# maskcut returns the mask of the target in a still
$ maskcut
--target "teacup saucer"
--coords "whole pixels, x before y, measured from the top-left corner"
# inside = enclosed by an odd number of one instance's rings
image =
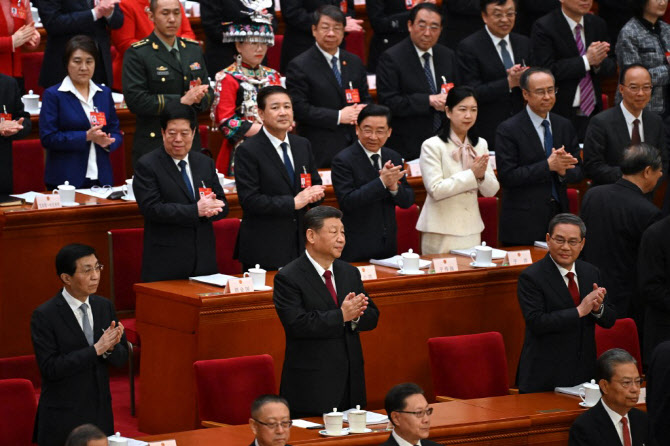
[[[425,274],[425,271],[420,270],[414,271],[406,271],[402,269],[400,269],[399,271],[398,269],[398,274],[403,275],[421,275]]]
[[[320,434],[324,436],[334,437],[345,436],[349,434],[349,429],[347,428],[343,428],[341,434],[335,434],[329,433],[324,429],[325,430],[320,430],[319,433]]]
[[[127,196],[124,196],[120,198],[125,201],[130,201],[134,202],[137,201],[133,198],[131,198]]]
[[[78,206],[81,204],[77,202],[61,202],[61,205],[64,207],[73,207]]]
[[[595,406],[595,404],[593,405],[589,405],[585,403],[587,402],[582,401],[578,404],[582,407],[586,408],[590,408]]]
[[[475,262],[471,262],[469,265],[472,267],[478,268],[495,267],[498,265],[494,263],[485,264],[482,264]]]
[[[261,286],[258,286],[260,287],[254,286],[254,291],[267,291],[272,290],[272,287],[270,286],[265,285]]]
[[[372,429],[368,428],[366,428],[361,432],[355,432],[350,430],[350,428],[349,427],[349,432],[352,434],[368,433],[373,432]]]

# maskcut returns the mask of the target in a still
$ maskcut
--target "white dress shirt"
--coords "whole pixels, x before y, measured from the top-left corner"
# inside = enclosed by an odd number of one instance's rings
[[[394,431],[393,430],[391,434],[399,446],[421,446],[421,441],[419,440],[415,445],[407,441],[401,437]]]
[[[291,147],[287,133],[283,141],[269,133],[265,127],[262,127],[263,132],[264,132],[277,152],[283,164],[284,159],[283,150],[281,146],[282,143],[286,143],[288,148],[287,153],[295,172],[299,170],[294,161],[292,154]],[[301,168],[299,173],[303,173]]]
[[[563,16],[565,17],[572,32],[572,38],[576,41],[576,32],[575,27],[579,24],[581,25],[581,29],[580,34],[582,42],[586,51],[588,48],[585,36],[584,20],[582,16],[580,22],[576,22],[569,17],[562,11]],[[581,103],[580,98],[580,88],[578,84],[573,102],[573,107],[579,107]],[[585,53],[582,57],[584,64],[586,72],[590,71],[591,68],[587,57]]]
[[[546,118],[543,118],[538,115],[527,105],[526,108],[527,112],[540,140],[541,144],[544,148],[545,127],[541,124],[545,120],[549,121],[549,127],[553,136],[553,130],[550,118],[550,114],[548,113]]]
[[[84,302],[88,306],[87,310],[87,314],[89,322],[91,328],[94,329],[93,317],[89,297],[87,296],[86,300],[83,302],[75,298],[63,287],[62,294],[63,296],[73,312],[78,323],[83,332],[83,314],[79,308]]]
[[[621,415],[609,408],[603,399],[601,399],[603,407],[611,419],[617,432],[619,438],[622,444],[624,444],[623,439],[623,426],[621,421],[623,417]],[[628,421],[629,432],[631,436],[631,445],[632,443],[632,429],[628,415],[624,416]]]
[[[68,92],[73,93],[80,103],[90,123],[91,117],[91,113],[97,110],[96,109],[93,101],[94,95],[99,91],[103,91],[91,80],[89,80],[89,91],[88,98],[84,99],[72,82],[69,76],[66,76],[57,91]],[[94,142],[90,140],[89,149],[89,155],[85,177],[97,181],[98,177],[97,156]]]
[[[558,264],[550,255],[550,257],[558,269],[566,285],[567,288],[569,284],[569,280],[566,276],[567,273],[572,272],[574,275],[575,284],[576,284],[578,290],[579,290],[579,286],[577,273],[576,272],[575,263],[573,263],[571,268],[572,269],[568,270]]]
[[[643,126],[642,113],[640,113],[639,117],[636,117],[627,109],[622,101],[619,106],[620,106],[625,120],[626,122],[629,136],[632,138],[632,133],[634,125],[633,121],[636,119],[639,119],[639,130],[641,142],[644,142],[644,135]]]

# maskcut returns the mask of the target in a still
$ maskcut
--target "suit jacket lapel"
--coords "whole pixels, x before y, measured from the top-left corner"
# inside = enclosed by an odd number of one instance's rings
[[[302,262],[301,267],[305,273],[304,279],[314,290],[316,295],[325,302],[331,308],[335,307],[335,303],[322,278],[318,274],[316,270],[304,253],[301,257]],[[335,273],[336,288],[339,289],[337,279],[338,274]],[[338,291],[338,301],[340,300]]]
[[[556,18],[557,30],[557,34],[564,40],[564,44],[571,50],[569,51],[573,53],[573,56],[579,56],[579,52],[577,48],[575,37],[575,30],[570,28],[570,24],[568,23],[566,19],[563,15],[561,8],[555,10],[554,14]],[[588,41],[587,30],[584,26],[585,39]],[[589,46],[585,41],[585,49]]]
[[[339,85],[336,78],[331,65],[317,47],[315,43],[311,50],[311,56],[316,67],[320,69],[339,94],[343,97],[343,87]],[[339,54],[340,74],[344,84],[344,66],[342,58],[343,54],[341,49]]]
[[[181,173],[179,169],[174,162],[174,160],[165,152],[165,148],[162,146],[156,150],[161,150],[162,152],[160,159],[164,169],[182,191],[189,200],[194,203],[195,199],[191,194],[186,185],[184,181]],[[190,167],[193,173],[193,166]]]
[[[79,99],[75,95],[74,93],[68,92],[68,94],[64,95],[67,99],[69,106],[70,110],[74,110],[74,112],[78,117],[82,124],[86,122],[86,125],[90,126],[90,120],[80,103]]]
[[[603,436],[601,444],[616,445],[620,445],[621,441],[615,426],[612,420],[606,411],[601,399],[593,409],[595,412],[595,416],[598,426],[598,431]],[[633,430],[633,436],[635,436],[635,430]]]
[[[354,150],[354,158],[355,156],[354,164],[362,166],[366,176],[365,179],[369,181],[379,176],[379,174],[376,170],[372,164],[370,159],[357,140],[354,144],[357,146],[357,150]],[[385,150],[382,148],[380,151],[380,163],[382,167],[388,159],[388,155],[385,154]]]
[[[109,328],[102,325],[101,314],[102,310],[100,301],[92,296],[90,296],[89,301],[93,318],[93,331],[94,343],[102,336],[103,330]]]
[[[534,146],[531,150],[538,151],[546,158],[546,152],[543,146],[543,142],[541,141],[527,110],[524,109],[524,112],[522,116],[523,124],[518,128],[525,133],[527,140]]]
[[[279,156],[272,143],[263,130],[258,133],[263,140],[261,145],[263,152],[268,160],[270,162],[275,165],[277,170],[285,181],[291,186],[291,190],[295,191],[295,181],[291,181],[283,161]],[[292,143],[291,151],[293,155],[294,171],[296,171],[296,149],[295,151]],[[291,142],[291,138],[289,134],[289,142]]]
[[[420,83],[421,82],[424,86],[425,92],[431,92],[431,88],[425,75],[424,76],[423,60],[419,58],[415,48],[410,38],[408,36],[405,41],[406,50],[407,56],[407,61],[412,67],[410,69],[411,72],[417,73],[417,77],[421,79]],[[438,72],[438,67],[433,60],[436,76]]]
[[[59,295],[58,307],[59,309],[60,315],[65,325],[72,331],[75,336],[79,337],[81,341],[84,345],[88,345],[88,341],[87,341],[82,329],[77,320],[71,308],[65,299],[61,292]]]
[[[522,53],[520,45],[520,40],[518,36],[513,33],[509,33],[510,43],[513,51],[515,64],[519,64],[524,65],[529,62],[522,57]]]
[[[628,127],[625,118],[621,109],[621,104],[614,105],[617,110],[616,114],[615,123],[615,131],[617,135],[617,140],[626,145],[630,144],[631,140],[631,137],[628,131]],[[646,126],[645,128],[645,141],[646,139]]]
[[[484,50],[484,54],[481,55],[485,60],[489,60],[499,74],[506,74],[506,69],[505,71],[504,65],[498,52],[496,46],[491,38],[485,29],[483,29],[483,42],[482,49]],[[516,58],[516,53],[513,49],[515,56]],[[511,41],[511,35],[510,37],[510,43]]]
[[[550,254],[547,254],[543,260],[547,280],[551,286],[551,288],[555,290],[558,297],[566,303],[565,307],[574,306],[574,302],[569,292],[565,281],[553,260],[551,259]],[[580,296],[584,288],[580,286]],[[578,271],[578,282],[580,277]]]
[[[651,124],[651,120],[648,118],[651,112],[645,109],[642,113],[641,116],[643,124],[644,141],[650,143],[654,142],[654,133],[658,130]],[[623,127],[626,131],[626,134],[628,137],[627,126]]]

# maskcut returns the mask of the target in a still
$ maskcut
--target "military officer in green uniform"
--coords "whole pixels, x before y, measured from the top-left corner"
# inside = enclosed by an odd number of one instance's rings
[[[148,37],[133,44],[126,53],[124,58],[122,79],[124,98],[128,107],[136,116],[136,132],[134,136],[132,152],[134,165],[141,156],[162,145],[161,130],[159,117],[167,102],[177,100],[184,104],[192,106],[197,113],[209,111],[214,95],[209,83],[207,72],[202,51],[197,41],[176,36],[181,24],[181,8],[178,0],[150,0],[149,16],[154,23],[154,31]],[[201,149],[200,135],[196,132],[192,148]]]

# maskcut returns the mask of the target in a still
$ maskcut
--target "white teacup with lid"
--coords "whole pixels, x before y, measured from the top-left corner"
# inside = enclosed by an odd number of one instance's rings
[[[415,273],[420,271],[419,264],[420,257],[417,253],[416,255],[411,248],[406,252],[401,254],[401,259],[398,260],[398,265],[403,272],[410,273]]]
[[[61,203],[66,203],[70,204],[75,202],[75,186],[70,185],[68,181],[65,181],[64,184],[56,186],[59,188],[53,190],[52,194],[56,194],[60,195]]]
[[[348,416],[348,420],[349,428],[350,432],[355,433],[364,433],[366,430],[366,411],[360,409],[360,405],[357,405],[355,410],[349,411]]]
[[[262,289],[265,287],[266,275],[266,270],[262,269],[259,264],[255,264],[255,268],[251,268],[246,272],[244,273],[244,277],[251,277],[252,281],[253,281],[254,289]]]
[[[332,435],[342,435],[343,413],[337,411],[337,408],[333,408],[333,411],[329,413],[323,415],[325,430],[327,434]]]
[[[579,389],[579,395],[583,402],[583,406],[589,407],[593,407],[597,404],[601,397],[600,387],[593,378],[590,383],[586,383],[581,387]]]
[[[33,90],[29,90],[29,93],[21,97],[24,104],[25,110],[31,113],[39,113],[39,100],[40,96],[38,94],[34,94]]]
[[[128,439],[123,437],[121,437],[120,432],[116,432],[116,434],[112,436],[108,437],[108,442],[109,446],[128,446]]]
[[[476,266],[489,266],[492,262],[492,253],[493,249],[485,244],[487,243],[483,241],[481,246],[476,246],[470,254],[471,258]]]

